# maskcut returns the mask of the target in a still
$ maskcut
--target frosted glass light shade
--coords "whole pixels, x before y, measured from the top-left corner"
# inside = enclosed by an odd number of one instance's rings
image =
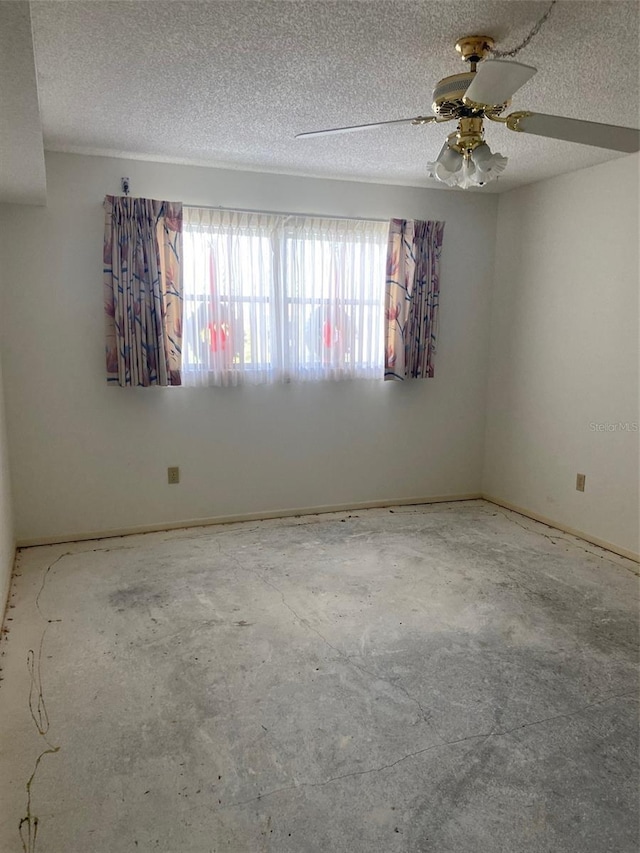
[[[429,177],[433,177],[440,181],[450,186],[456,185],[458,181],[458,176],[463,164],[463,158],[461,154],[453,149],[445,142],[436,160],[427,164],[427,172]]]
[[[474,186],[481,186],[495,179],[506,168],[507,158],[500,154],[492,152],[487,144],[483,143],[475,148],[470,156],[465,157],[457,151],[449,146],[447,141],[441,150],[436,160],[427,164],[427,175],[451,187],[456,186],[465,189]]]
[[[505,170],[508,160],[509,159],[498,153],[492,153],[488,145],[485,142],[472,151],[471,158],[479,174],[480,182],[484,183],[495,178]]]
[[[457,186],[463,189],[466,189],[472,186],[476,186],[480,183],[475,165],[470,159],[464,159],[464,161],[460,175],[457,181]]]

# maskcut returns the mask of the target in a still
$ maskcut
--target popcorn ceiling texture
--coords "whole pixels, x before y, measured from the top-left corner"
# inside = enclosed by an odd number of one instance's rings
[[[98,153],[266,171],[428,186],[424,164],[435,157],[454,124],[422,127],[402,126],[303,141],[292,138],[299,131],[429,114],[432,88],[439,78],[465,70],[454,49],[456,38],[476,31],[494,36],[501,48],[519,43],[548,6],[548,2],[350,2],[273,2],[97,2],[35,2],[32,11],[38,80],[46,149]],[[513,107],[625,125],[638,124],[639,5],[635,2],[560,2],[540,33],[516,59],[536,66],[540,73],[515,96]],[[512,133],[496,124],[487,128],[487,142],[511,159],[505,177],[487,189],[498,191],[621,156],[604,150]]]

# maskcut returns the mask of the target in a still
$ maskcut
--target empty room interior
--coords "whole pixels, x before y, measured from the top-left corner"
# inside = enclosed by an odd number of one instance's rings
[[[640,472],[639,348],[640,7],[635,0],[436,1],[412,0],[0,0],[0,829],[1,853],[633,853],[640,848],[639,675]]]

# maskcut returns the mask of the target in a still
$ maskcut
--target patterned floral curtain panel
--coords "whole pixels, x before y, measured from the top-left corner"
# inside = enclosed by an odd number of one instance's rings
[[[104,275],[104,288],[106,323],[106,365],[108,382],[126,386],[181,385],[182,337],[182,204],[138,198],[107,196],[105,200]]]
[[[398,380],[433,377],[438,323],[439,281],[440,258],[445,222],[393,219],[390,223],[387,268],[385,310],[385,380]]]

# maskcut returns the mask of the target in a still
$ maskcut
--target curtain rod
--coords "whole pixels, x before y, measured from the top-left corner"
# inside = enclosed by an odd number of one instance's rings
[[[326,218],[342,220],[354,220],[383,223],[389,221],[386,219],[366,217],[342,216],[330,216],[323,214],[301,212],[297,213],[269,210],[251,209],[232,207],[200,205],[182,203],[184,207],[196,208],[208,210],[224,211],[265,215],[294,216],[301,216],[311,218],[322,219]],[[129,197],[130,189],[130,181],[129,177],[121,177],[121,189],[125,197]]]
[[[287,212],[271,210],[249,209],[236,207],[214,206],[192,204],[182,203],[184,207],[208,210],[223,211],[264,215],[293,216],[297,216],[321,219],[354,220],[383,223],[389,222],[387,219],[376,218],[357,216],[346,216],[301,212]]]

